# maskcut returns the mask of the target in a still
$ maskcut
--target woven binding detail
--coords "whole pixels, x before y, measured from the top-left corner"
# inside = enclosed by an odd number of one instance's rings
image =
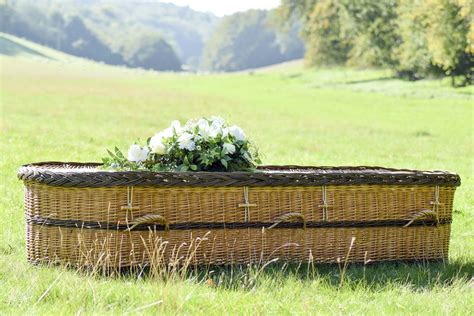
[[[276,226],[275,223],[267,222],[234,222],[228,223],[206,222],[197,222],[179,223],[164,225],[156,223],[141,224],[123,223],[88,222],[77,220],[70,220],[48,219],[37,217],[28,217],[26,219],[28,223],[39,225],[64,227],[84,229],[130,230],[132,226],[134,231],[147,230],[151,229],[159,231],[174,230],[209,229],[229,229],[252,228],[274,228],[271,226]],[[340,228],[344,227],[353,228],[382,227],[406,227],[407,220],[377,220],[375,221],[350,221],[328,222],[295,222],[281,221],[276,228],[313,228]],[[447,224],[451,224],[451,218],[445,218],[438,221],[428,220],[418,220],[410,221],[410,227],[419,226],[434,226]]]
[[[53,186],[72,187],[99,187],[122,186],[191,186],[202,187],[211,186],[215,187],[232,186],[303,186],[381,184],[429,185],[452,186],[460,186],[460,177],[456,174],[444,171],[422,171],[402,169],[393,169],[378,167],[317,167],[295,166],[260,166],[256,172],[161,172],[139,171],[109,171],[100,169],[101,164],[94,163],[45,162],[25,165],[19,169],[18,178],[24,181],[33,181]]]

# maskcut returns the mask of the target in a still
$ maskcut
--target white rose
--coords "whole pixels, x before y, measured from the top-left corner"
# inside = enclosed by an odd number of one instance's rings
[[[208,121],[204,119],[200,119],[197,124],[199,130],[199,134],[202,138],[207,139],[209,136],[209,125]]]
[[[223,118],[215,116],[211,116],[212,124],[213,124],[220,128],[225,124],[225,120]]]
[[[177,134],[181,133],[181,129],[182,130],[180,122],[177,120],[175,120],[171,122],[171,129],[175,131],[176,135]]]
[[[145,147],[143,148],[136,144],[132,144],[134,145],[131,145],[128,151],[128,160],[134,162],[142,162],[146,160],[149,152],[149,149]]]
[[[195,129],[196,125],[196,122],[193,120],[188,120],[185,124],[185,125],[181,127],[181,133],[186,132],[193,133]]]
[[[222,131],[222,136],[223,138],[227,136],[229,133],[229,129],[227,128],[223,128]]]
[[[233,144],[229,143],[224,143],[223,146],[223,148],[226,154],[231,154],[235,153],[236,148],[235,147]]]
[[[221,127],[216,125],[213,122],[209,128],[208,134],[209,132],[209,137],[214,138],[220,133],[222,133],[222,131]]]
[[[149,144],[152,151],[152,152],[160,155],[164,155],[166,152],[166,147],[163,143],[163,138],[165,138],[165,136],[163,133],[159,133],[155,135],[150,139],[150,144]]]
[[[190,151],[194,150],[195,148],[195,143],[193,140],[193,135],[188,133],[184,133],[178,138],[179,148],[182,149],[186,149]]]
[[[233,136],[234,136],[236,140],[240,141],[244,141],[245,139],[245,135],[242,129],[239,127],[235,125],[228,128],[228,132]]]
[[[163,138],[167,137],[165,138],[172,137],[174,135],[173,128],[169,127],[170,128],[167,128],[161,131],[159,134],[163,135]]]

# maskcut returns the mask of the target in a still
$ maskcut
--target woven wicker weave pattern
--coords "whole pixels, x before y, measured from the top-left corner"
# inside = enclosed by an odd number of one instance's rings
[[[156,232],[143,232],[135,231],[127,232],[28,225],[27,236],[27,248],[29,261],[36,263],[67,263],[77,265],[93,265],[99,262],[112,267],[131,266],[149,263],[152,257],[158,254],[165,263],[178,256],[186,257],[195,251],[191,258],[193,264],[224,264],[258,262],[264,262],[276,258],[285,261],[307,261],[334,263],[339,259],[344,262],[353,236],[355,240],[348,262],[407,260],[419,260],[446,259],[448,252],[450,225],[442,225],[438,227],[407,227],[336,228],[302,229],[282,229],[264,230],[258,229],[210,230],[199,230]],[[205,237],[198,247],[192,247],[198,243],[197,239]]]
[[[321,187],[257,187],[249,189],[248,200],[253,206],[249,208],[249,219],[245,219],[245,208],[238,206],[245,203],[243,189],[236,187],[222,188],[180,187],[160,188],[150,187],[134,187],[131,196],[127,194],[127,187],[93,188],[71,188],[55,187],[27,182],[25,192],[25,208],[27,216],[51,219],[74,220],[88,222],[125,223],[148,214],[156,214],[165,217],[169,223],[217,222],[224,223],[252,221],[273,223],[277,217],[290,212],[299,212],[309,221],[363,221],[386,220],[408,220],[423,210],[432,209],[435,198],[435,188],[430,186],[408,186],[364,185],[327,187],[326,209],[323,200]],[[439,187],[439,219],[450,219],[455,189],[454,187]],[[126,209],[130,201],[132,208]]]
[[[60,262],[81,265],[94,265],[105,257],[113,267],[146,264],[155,259],[150,249],[160,248],[162,260],[169,260],[176,248],[192,253],[193,263],[241,263],[265,261],[277,257],[283,260],[296,261],[335,262],[346,255],[352,238],[356,237],[349,261],[356,262],[362,261],[447,259],[454,193],[461,180],[456,174],[440,171],[433,172],[387,169],[375,167],[332,168],[328,167],[265,167],[258,173],[188,173],[118,172],[97,170],[98,164],[44,163],[20,168],[19,177],[25,181],[25,210],[27,222],[27,241],[28,259],[32,262]],[[198,249],[187,249],[198,243]]]

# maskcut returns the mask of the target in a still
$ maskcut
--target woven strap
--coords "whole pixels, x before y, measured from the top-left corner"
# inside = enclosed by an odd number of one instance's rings
[[[65,227],[83,229],[101,229],[126,231],[130,230],[130,225],[117,222],[113,223],[105,222],[87,222],[79,220],[63,220],[59,219],[43,218],[36,216],[27,216],[26,221],[31,224],[46,226]],[[275,227],[275,222],[215,222],[183,222],[181,223],[170,223],[168,227],[171,230],[215,229],[232,229],[253,228],[257,229]],[[339,228],[348,227],[353,228],[376,227],[402,227],[407,225],[407,220],[378,220],[374,221],[329,221],[320,222],[306,221],[306,228]],[[418,226],[422,226],[447,225],[451,224],[452,218],[441,218],[438,223],[429,219],[421,220],[414,220],[410,225],[411,227]],[[290,228],[294,229],[301,228],[301,223],[295,222],[282,221],[277,223],[278,228]],[[155,224],[150,224],[144,221],[142,225],[134,222],[137,226],[133,227],[133,231],[148,231],[152,225],[156,225],[157,222],[152,222]],[[163,225],[158,225],[153,227],[154,231],[162,231],[167,228]]]

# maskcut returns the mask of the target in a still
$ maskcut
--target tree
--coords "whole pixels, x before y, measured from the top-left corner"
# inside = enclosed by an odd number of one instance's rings
[[[474,64],[472,40],[468,38],[473,27],[472,20],[472,1],[458,0],[429,0],[422,2],[414,2],[407,0],[401,0],[399,8],[399,32],[402,42],[399,48],[395,50],[395,54],[399,61],[398,72],[414,80],[432,74],[444,74],[452,77],[452,84],[455,85],[455,76],[463,77],[462,85],[472,83],[472,68]]]
[[[181,63],[172,47],[156,33],[145,33],[138,36],[126,43],[122,50],[122,53],[127,64],[132,67],[139,67],[147,69],[161,70],[180,71],[181,69]]]
[[[322,65],[343,64],[347,61],[349,53],[352,47],[351,38],[351,30],[346,22],[348,19],[348,13],[341,0],[321,0],[316,3],[306,20],[303,30],[304,37],[306,40],[306,52],[305,57],[309,65]]]
[[[278,10],[284,24],[289,17],[296,16],[302,18],[304,25],[304,37],[307,48],[306,59],[309,65],[322,64],[349,64],[363,66],[376,66],[389,67],[397,71],[397,75],[413,80],[432,75],[450,75],[454,86],[454,78],[460,75],[463,79],[462,84],[471,84],[474,65],[474,41],[473,4],[472,0],[426,0],[420,1],[400,0],[284,0]]]
[[[205,46],[201,67],[205,69],[220,71],[234,71],[259,67],[273,64],[292,59],[298,58],[302,56],[303,48],[301,41],[295,36],[291,38],[293,44],[299,42],[300,49],[291,50],[287,45],[289,40],[285,39],[285,35],[278,36],[277,32],[271,25],[269,12],[262,10],[251,10],[224,17],[217,26],[211,38]]]
[[[96,35],[89,30],[80,17],[74,16],[66,22],[64,28],[65,38],[61,45],[61,50],[71,54],[99,61],[102,61],[109,64],[122,64],[123,62],[120,55],[112,52],[107,46],[98,39]]]
[[[428,23],[427,14],[424,7],[418,3],[410,0],[400,0],[400,4],[397,9],[398,16],[397,25],[397,30],[401,41],[400,45],[393,50],[393,56],[397,59],[398,63],[396,69],[399,76],[411,80],[416,80],[427,76],[431,74],[435,75],[440,73],[439,68],[432,64],[432,55],[428,47],[426,35],[426,30]]]
[[[344,0],[344,6],[347,11],[348,23],[351,27],[352,32],[351,41],[352,47],[349,53],[348,63],[354,65],[391,67],[397,65],[397,61],[392,54],[393,49],[399,45],[400,39],[396,31],[397,15],[397,0],[364,0],[354,1]]]
[[[426,2],[425,10],[429,9],[427,16],[427,20],[428,24],[426,30],[427,46],[432,55],[432,62],[444,70],[447,75],[452,77],[453,86],[455,76],[463,76],[463,85],[472,83],[472,73],[474,65],[474,61],[473,57],[474,49],[473,42],[469,43],[469,32],[474,28],[472,20],[472,1],[438,0],[431,0]]]

